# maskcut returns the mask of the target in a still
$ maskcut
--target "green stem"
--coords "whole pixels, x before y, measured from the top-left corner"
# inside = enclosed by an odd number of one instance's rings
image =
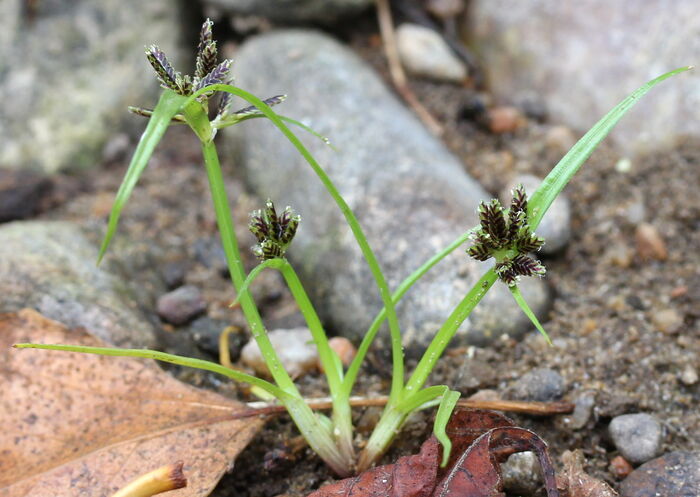
[[[351,412],[349,401],[349,391],[343,388],[343,370],[341,361],[337,354],[330,348],[327,337],[320,320],[294,268],[285,258],[279,268],[308,325],[318,350],[320,360],[328,382],[333,406],[332,417],[334,429],[334,436],[340,449],[346,458],[354,461],[353,430]]]
[[[490,268],[478,281],[464,298],[456,307],[437,333],[423,355],[405,388],[409,395],[423,386],[433,368],[459,327],[485,295],[498,278],[494,270]]]
[[[282,263],[279,268],[301,312],[305,319],[317,347],[320,361],[324,369],[329,385],[331,397],[335,397],[339,393],[342,386],[342,375],[343,377],[342,365],[336,353],[330,348],[327,337],[320,320],[295,270],[286,259],[282,259]]]
[[[353,463],[337,450],[333,435],[306,404],[280,361],[266,332],[257,308],[250,293],[247,289],[238,296],[244,313],[251,327],[251,333],[258,344],[264,359],[277,385],[287,394],[283,402],[293,420],[313,450],[341,477],[348,474]],[[213,140],[202,144],[202,149],[214,204],[216,216],[231,278],[237,291],[242,287],[246,278],[234,229],[218,156]]]
[[[400,328],[388,285],[376,258],[356,217],[321,166],[296,136],[267,104],[254,95],[241,89],[230,85],[218,84],[201,89],[190,97],[188,101],[194,101],[196,97],[209,91],[224,91],[240,97],[257,107],[287,138],[310,165],[340,209],[352,231],[374,278],[387,313],[391,337],[393,370],[390,398],[397,399],[403,387],[404,364]]]
[[[469,239],[470,231],[461,235],[445,248],[441,251],[432,257],[405,279],[401,283],[392,296],[392,303],[397,304],[401,299],[417,281],[439,262]],[[361,366],[372,343],[387,315],[385,307],[377,315],[362,340],[356,355],[346,373],[344,381],[345,388],[350,392],[355,382]]]

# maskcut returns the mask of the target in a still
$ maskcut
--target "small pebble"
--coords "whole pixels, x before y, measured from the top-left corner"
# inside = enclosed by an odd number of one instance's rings
[[[697,369],[688,363],[683,370],[680,378],[682,383],[688,386],[694,385],[698,382],[699,378]]]
[[[567,152],[577,142],[576,137],[571,129],[562,125],[558,125],[556,126],[552,126],[547,132],[545,138],[545,142],[548,147],[557,152],[562,153]]]
[[[654,259],[663,261],[667,259],[668,253],[665,243],[658,231],[654,226],[648,223],[642,223],[637,226],[635,237],[638,255],[643,261]]]
[[[187,270],[187,262],[180,260],[178,261],[174,261],[168,262],[161,267],[161,275],[166,286],[170,290],[178,287],[183,284]]]
[[[193,321],[190,325],[188,330],[198,348],[203,351],[217,358],[219,357],[219,341],[222,331],[232,324],[224,320],[213,319],[207,316],[202,316]],[[238,360],[243,346],[247,340],[246,336],[243,332],[237,333],[235,332],[228,335],[230,357],[232,361]]]
[[[439,33],[431,29],[416,24],[404,23],[397,28],[396,33],[397,50],[402,63],[406,70],[414,75],[426,77],[437,80],[461,83],[467,76],[467,69],[463,62],[454,54]]]
[[[595,406],[595,402],[596,396],[595,392],[590,391],[583,393],[576,398],[574,411],[570,419],[570,429],[577,430],[584,428],[587,424],[591,417]]]
[[[486,119],[488,124],[488,128],[490,132],[496,134],[511,133],[515,131],[523,125],[525,121],[521,113],[517,108],[508,106],[501,106],[499,107],[494,107],[488,110]]]
[[[646,463],[635,470],[621,483],[620,490],[621,497],[695,497],[700,496],[700,452],[679,452],[669,453]]]
[[[510,493],[527,496],[535,494],[542,484],[541,474],[538,460],[536,456],[533,452],[528,451],[513,454],[501,465],[503,482],[504,489]]]
[[[688,292],[688,287],[684,285],[682,285],[675,288],[671,291],[670,296],[672,299],[679,298],[686,295]]]
[[[0,222],[5,222],[30,218],[39,212],[42,206],[42,202],[52,190],[54,182],[47,176],[33,172],[21,170],[17,171],[7,170],[0,170]]]
[[[178,288],[158,298],[157,305],[157,313],[164,321],[176,325],[181,325],[186,323],[206,311],[207,306],[198,288],[190,285],[186,285]]]
[[[357,353],[357,349],[351,341],[344,337],[337,336],[329,339],[329,347],[337,353],[343,366],[349,366],[352,361],[355,357]]]
[[[611,473],[619,480],[626,478],[634,469],[632,465],[625,459],[619,455],[612,459],[608,468]]]
[[[348,367],[357,354],[357,350],[351,341],[344,337],[333,337],[328,340],[329,347],[336,352],[344,366]],[[319,371],[324,372],[319,356],[317,364]]]
[[[633,250],[623,243],[619,242],[620,243],[614,243],[607,248],[604,256],[605,260],[614,265],[623,268],[628,268],[631,266],[633,259]]]
[[[315,369],[317,365],[318,355],[312,336],[308,328],[278,329],[269,332],[268,336],[284,367],[292,378],[296,378]],[[269,371],[256,341],[252,339],[241,350],[241,360],[259,375],[269,376]]]
[[[611,420],[609,427],[609,433],[616,448],[625,459],[634,464],[639,464],[648,461],[658,455],[663,439],[663,430],[661,424],[651,415],[644,413],[619,415]]]
[[[486,402],[497,401],[501,400],[501,395],[497,390],[489,389],[481,389],[473,394],[467,398],[467,400],[476,401],[482,401]]]
[[[536,401],[540,401],[544,402],[557,400],[561,398],[565,391],[565,382],[561,375],[557,372],[551,369],[541,368],[529,372],[522,377],[511,387],[510,391],[511,397],[517,400]]]
[[[462,12],[465,9],[464,0],[427,0],[426,8],[430,14],[441,19],[448,19],[456,16]]]
[[[625,174],[625,173],[629,173],[632,169],[632,161],[628,158],[622,158],[617,161],[615,165],[615,169],[617,172]]]
[[[683,324],[683,316],[675,309],[670,308],[658,311],[652,312],[651,319],[653,324],[657,330],[665,334],[672,334],[679,330]]]

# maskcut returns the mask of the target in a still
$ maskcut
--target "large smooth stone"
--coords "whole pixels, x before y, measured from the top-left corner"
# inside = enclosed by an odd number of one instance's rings
[[[535,0],[524,2],[509,0],[477,0],[472,2],[467,32],[482,57],[491,87],[500,98],[517,102],[538,95],[545,100],[552,119],[586,131],[625,96],[652,78],[672,69],[697,63],[697,55],[700,51],[700,19],[697,0],[646,0],[642,5],[636,0],[571,2],[552,0]],[[683,134],[700,135],[700,123],[696,111],[700,98],[700,79],[691,72],[666,81],[642,99],[611,134],[622,152],[634,154],[671,144]]]
[[[394,288],[417,267],[477,223],[476,209],[479,201],[490,197],[465,171],[459,162],[391,93],[375,73],[353,53],[329,37],[316,32],[293,30],[262,35],[244,44],[236,58],[237,84],[259,95],[289,94],[289,99],[277,109],[285,115],[300,119],[331,139],[337,151],[299,129],[295,129],[331,177],[359,219],[387,277],[390,287]],[[357,341],[362,336],[381,306],[377,288],[344,218],[307,163],[270,122],[258,120],[234,127],[239,131],[227,137],[227,146],[234,147],[251,185],[262,198],[269,197],[281,207],[289,204],[303,216],[300,229],[289,253],[324,319],[339,333]],[[461,247],[434,269],[405,296],[398,308],[406,345],[415,351],[425,347],[447,316],[489,266],[470,259]],[[504,285],[498,283],[459,331],[457,342],[487,343],[505,333],[516,335],[532,328]],[[544,282],[533,279],[522,284],[527,299],[540,314],[547,306],[548,296]]]
[[[234,15],[251,15],[265,17],[282,24],[293,24],[313,22],[332,23],[357,14],[374,4],[372,0],[205,0],[205,4],[220,9],[226,13]]]
[[[120,277],[103,266],[96,266],[98,252],[96,247],[87,240],[78,226],[67,222],[51,222],[29,221],[10,223],[0,226],[0,312],[10,312],[27,307],[35,309],[45,316],[63,323],[70,327],[84,327],[99,338],[111,344],[123,347],[153,347],[156,341],[153,327],[139,309],[139,301]]]
[[[37,169],[47,172],[88,167],[98,162],[104,145],[109,137],[128,123],[132,128],[138,117],[128,115],[127,105],[153,106],[157,100],[158,85],[153,72],[144,56],[144,45],[156,43],[167,53],[173,63],[179,62],[178,52],[175,48],[180,29],[180,9],[170,1],[102,0],[98,2],[82,0],[68,2],[46,1],[3,0],[0,4],[0,95],[4,96],[0,110],[0,168],[17,169]]]

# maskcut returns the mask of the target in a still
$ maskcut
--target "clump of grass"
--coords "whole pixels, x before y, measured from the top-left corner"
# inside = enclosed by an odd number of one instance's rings
[[[630,107],[659,82],[690,68],[684,67],[662,75],[639,88],[609,112],[564,156],[529,199],[521,186],[516,188],[507,210],[496,200],[479,205],[480,225],[469,230],[427,261],[391,292],[377,259],[356,217],[322,167],[287,125],[296,125],[329,143],[325,138],[299,122],[274,112],[271,107],[282,102],[285,97],[280,95],[263,100],[235,86],[230,75],[231,61],[218,62],[216,42],[212,38],[211,23],[208,19],[202,26],[194,76],[184,75],[174,70],[164,53],[156,46],[148,47],[146,54],[164,91],[154,109],[131,108],[132,112],[149,117],[148,125],[138,145],[116,197],[100,253],[103,257],[116,231],[120,215],[156,146],[170,125],[187,124],[199,138],[219,229],[232,281],[240,304],[272,377],[269,381],[211,362],[148,350],[86,347],[66,345],[16,344],[17,348],[36,348],[108,355],[149,358],[215,372],[252,386],[259,397],[276,399],[284,406],[313,450],[341,477],[368,468],[384,453],[412,411],[438,405],[434,431],[444,447],[444,462],[448,458],[451,447],[444,428],[460,395],[445,385],[424,387],[432,370],[460,326],[498,279],[508,286],[518,304],[549,342],[548,336],[520,293],[517,284],[521,277],[543,275],[546,268],[529,254],[539,249],[545,241],[534,233],[550,205],[579,168]],[[252,214],[250,227],[258,243],[253,250],[261,263],[247,275],[243,266],[214,139],[218,130],[253,118],[267,118],[293,145],[306,160],[342,212],[373,275],[383,306],[360,343],[357,355],[346,370],[329,344],[327,335],[313,305],[286,254],[301,220],[288,206],[280,216],[270,200],[263,209]],[[331,417],[312,411],[283,366],[267,335],[256,304],[249,291],[250,285],[264,269],[280,270],[307,323],[317,347],[332,401]],[[480,261],[494,259],[494,266],[483,275],[450,314],[435,335],[415,369],[406,382],[400,330],[395,305],[416,282],[445,257],[471,239],[473,244],[466,250],[468,255]],[[376,427],[359,455],[354,448],[350,396],[369,348],[384,320],[388,321],[392,352],[392,379],[388,402]],[[232,96],[242,98],[250,105],[232,112]],[[209,105],[216,94],[220,100],[213,118],[209,118]]]

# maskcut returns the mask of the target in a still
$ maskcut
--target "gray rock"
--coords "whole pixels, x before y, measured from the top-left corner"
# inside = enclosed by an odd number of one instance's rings
[[[44,175],[25,170],[17,171],[0,170],[0,222],[4,222],[25,219],[37,214],[40,209],[42,203],[53,187],[51,179]]]
[[[571,237],[571,208],[570,201],[564,192],[556,198],[543,218],[536,231],[537,234],[545,238],[545,245],[541,248],[540,253],[548,255],[555,254],[567,245]],[[508,205],[512,197],[511,190],[517,185],[522,183],[529,197],[538,188],[543,180],[533,175],[526,174],[522,174],[517,176],[504,190],[501,195],[501,199],[504,205]]]
[[[276,329],[268,333],[269,338],[283,366],[292,378],[296,378],[315,369],[318,361],[318,353],[311,334],[307,327],[288,329]],[[256,341],[252,338],[243,348],[241,352],[241,359],[245,364],[254,369],[257,374],[269,376],[269,371]]]
[[[477,202],[490,196],[466,174],[457,159],[422,127],[419,121],[394,98],[374,72],[353,53],[323,34],[305,31],[282,31],[254,38],[242,47],[237,57],[237,80],[240,86],[260,95],[287,93],[291,96],[280,108],[281,113],[302,120],[333,140],[337,152],[297,130],[314,155],[323,165],[360,220],[392,288],[434,254],[477,223]],[[236,127],[238,131],[227,145],[234,146],[253,188],[263,197],[270,197],[280,205],[290,205],[303,216],[300,230],[289,252],[323,318],[346,337],[356,340],[362,337],[381,305],[376,286],[344,218],[306,162],[269,122],[252,122]],[[407,346],[420,350],[490,264],[470,260],[460,248],[420,281],[402,301],[398,310]],[[504,286],[498,282],[462,327],[456,341],[486,345],[504,333],[518,335],[532,328]],[[522,283],[522,291],[539,316],[548,306],[548,293],[543,282],[531,279]]]
[[[574,411],[571,416],[569,425],[571,429],[578,430],[584,428],[588,423],[592,416],[596,400],[596,393],[593,391],[588,391],[583,393],[576,398]]]
[[[440,34],[431,29],[416,24],[404,23],[396,31],[396,39],[397,49],[402,63],[407,71],[415,75],[443,81],[460,82],[467,77],[467,68],[461,60],[456,57]]]
[[[534,495],[541,486],[543,481],[541,475],[539,462],[536,456],[533,452],[527,451],[513,454],[501,465],[504,490],[515,495],[528,496]]]
[[[172,3],[165,0],[142,2],[135,0],[76,1],[72,2],[46,1],[28,3],[22,0],[6,0],[0,3],[0,94],[5,96],[0,113],[0,168],[18,169],[31,168],[49,172],[93,166],[98,160],[108,137],[116,131],[120,122],[134,124],[136,118],[127,116],[126,105],[153,106],[158,90],[152,70],[145,60],[143,49],[145,44],[158,43],[176,63],[179,58],[175,48],[179,24],[179,9]]]
[[[372,0],[205,0],[205,4],[219,9],[228,14],[261,16],[283,24],[291,24],[315,22],[332,23],[357,14],[372,5]]]
[[[191,323],[188,330],[198,348],[207,353],[218,358],[220,350],[219,345],[220,336],[223,330],[231,325],[228,321],[212,319],[207,316],[202,316]],[[238,360],[242,349],[247,339],[244,333],[233,332],[229,334],[229,353],[232,361]]]
[[[620,415],[610,421],[609,433],[616,447],[622,456],[632,463],[638,464],[646,462],[658,455],[663,441],[663,430],[661,424],[651,415],[644,413]]]
[[[547,96],[547,107],[554,122],[562,122],[580,130],[587,130],[631,91],[661,73],[696,62],[700,46],[697,0],[648,0],[641,10],[636,0],[573,2],[563,2],[556,0],[536,0],[528,2],[515,2],[511,0],[479,0],[471,4],[469,19],[473,45],[482,57],[489,81],[497,96],[516,102],[533,93]],[[638,104],[613,132],[616,143],[623,152],[633,155],[671,143],[679,136],[686,134],[700,135],[700,123],[695,113],[700,93],[700,78],[684,75],[664,83]]]
[[[191,285],[185,285],[165,294],[158,298],[157,305],[157,314],[164,320],[175,325],[181,325],[188,322],[205,311],[207,307],[199,289]]]
[[[44,315],[72,327],[83,327],[104,341],[121,347],[151,347],[155,345],[154,329],[138,308],[139,300],[132,297],[130,290],[120,277],[108,270],[108,265],[96,266],[98,250],[87,240],[78,226],[64,222],[14,222],[0,227],[0,292],[3,296],[0,305],[0,312],[15,311],[25,307],[34,308]]]
[[[657,497],[661,496],[686,497],[697,497],[700,493],[700,452],[673,452],[648,462],[636,469],[622,482],[620,487],[621,497]]]
[[[522,376],[511,388],[509,393],[511,397],[517,400],[538,401],[551,401],[560,399],[565,391],[565,384],[564,380],[560,374],[553,370],[545,368],[540,368],[529,372]]]

